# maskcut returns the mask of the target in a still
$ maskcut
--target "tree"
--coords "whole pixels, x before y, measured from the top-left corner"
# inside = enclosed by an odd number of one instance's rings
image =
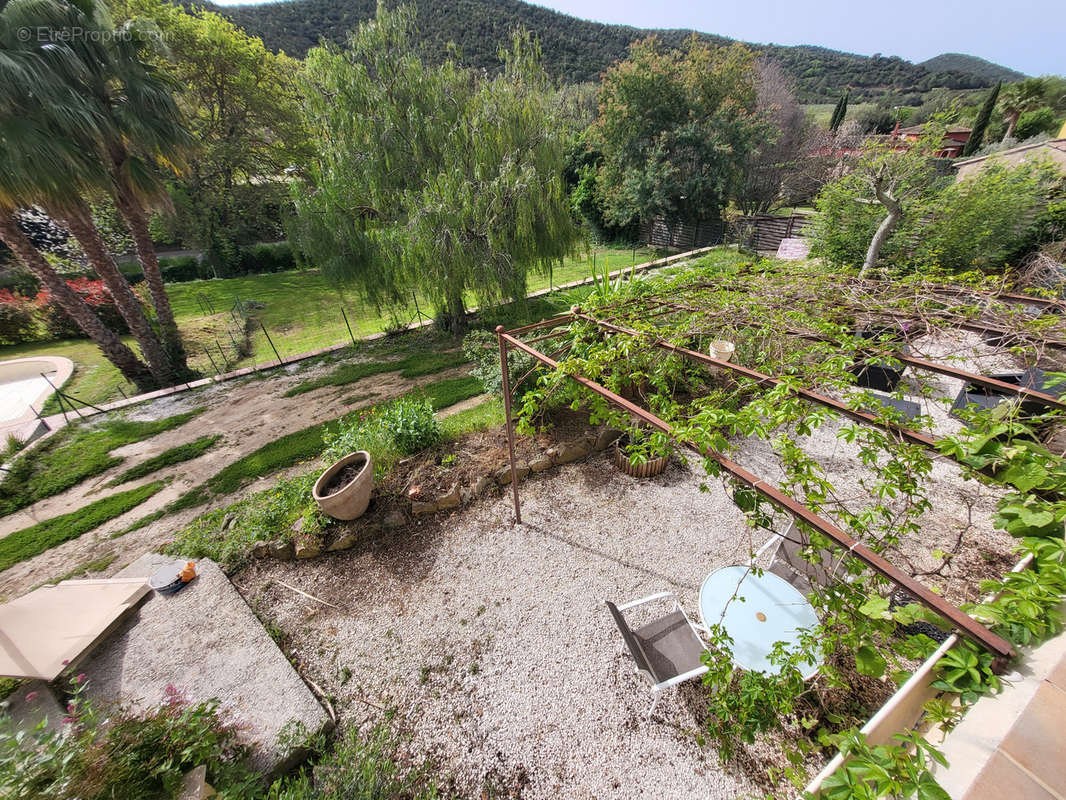
[[[1011,84],[1003,88],[1000,94],[1000,105],[1007,123],[1007,129],[1003,138],[1005,141],[1014,137],[1015,128],[1022,114],[1040,108],[1044,103],[1045,82],[1039,78],[1029,78],[1017,83]]]
[[[868,141],[857,159],[849,165],[847,173],[824,188],[818,199],[819,216],[815,224],[813,253],[824,256],[834,263],[853,264],[864,246],[865,248],[860,276],[874,269],[889,237],[931,191],[937,177],[931,163],[933,155],[943,140],[944,126],[930,122],[926,127],[920,141],[902,149],[894,142]]]
[[[757,146],[746,162],[736,198],[738,207],[747,215],[769,211],[781,197],[785,184],[801,170],[800,162],[808,157],[806,149],[808,127],[806,123],[806,115],[792,93],[792,83],[785,72],[775,62],[759,59],[758,64],[757,112],[769,124],[770,130]]]
[[[464,293],[471,292],[484,303],[525,297],[527,272],[562,258],[577,239],[563,179],[565,138],[558,127],[552,93],[540,65],[538,47],[528,36],[516,35],[512,49],[503,53],[504,71],[493,79],[460,68],[452,59],[433,69],[419,59],[410,41],[413,16],[406,8],[389,12],[380,4],[374,21],[362,24],[344,52],[332,46],[314,49],[308,56],[304,88],[308,118],[318,154],[293,192],[298,216],[295,232],[298,245],[334,281],[355,284],[374,303],[406,303],[414,289],[432,297],[447,328],[462,329],[466,325]]]
[[[610,68],[604,75],[600,93],[600,116],[594,131],[604,157],[598,180],[608,223],[621,226],[662,216],[687,222],[720,218],[722,210],[737,188],[747,157],[768,132],[768,125],[756,114],[757,94],[754,54],[740,44],[715,48],[690,37],[683,50],[667,51],[654,36],[631,45],[628,58]]]
[[[86,149],[76,145],[66,132],[95,124],[94,113],[72,93],[67,79],[79,74],[85,65],[59,48],[32,48],[19,41],[16,32],[43,21],[41,9],[29,2],[14,0],[0,11],[0,162],[5,166],[0,172],[0,238],[26,268],[47,288],[61,308],[71,317],[127,379],[146,391],[155,385],[150,371],[113,331],[109,330],[56,272],[15,221],[19,207],[36,205],[61,206],[84,185],[85,176],[97,168]],[[43,9],[52,15],[52,22],[69,19],[67,8],[52,6]]]
[[[216,274],[226,274],[238,261],[238,245],[284,237],[283,217],[291,206],[286,172],[304,167],[311,156],[309,134],[300,108],[296,77],[301,65],[287,56],[270,52],[259,39],[249,35],[216,13],[200,9],[187,9],[159,0],[129,0],[124,13],[149,19],[159,27],[167,47],[154,55],[154,62],[179,85],[178,100],[197,146],[186,158],[188,168],[171,181],[170,193],[176,213],[163,222],[182,240],[203,249]]]
[[[1002,85],[1000,81],[990,92],[977,115],[970,136],[963,149],[962,157],[970,157],[980,149],[987,128],[998,99]]]
[[[842,94],[835,107],[831,117],[829,127],[832,132],[836,132],[845,119],[847,110],[848,98],[848,92],[846,89]]]
[[[80,27],[88,19],[82,10],[65,3],[42,3],[31,0],[12,0],[0,12],[3,57],[0,62],[0,124],[4,125],[0,137],[4,166],[0,196],[1,236],[16,255],[53,294],[59,304],[127,377],[143,389],[166,378],[168,363],[142,309],[104,247],[82,193],[90,193],[105,182],[105,172],[90,133],[103,123],[98,110],[81,91],[92,70],[100,65],[91,58],[95,37],[62,36]],[[70,229],[92,260],[100,260],[101,274],[148,361],[149,371],[64,283],[14,222],[14,215],[19,206],[43,205],[54,217],[70,222]],[[31,41],[18,36],[18,31],[45,29],[54,34]]]

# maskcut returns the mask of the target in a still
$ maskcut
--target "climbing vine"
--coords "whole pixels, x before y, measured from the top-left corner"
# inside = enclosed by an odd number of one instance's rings
[[[587,410],[591,422],[622,430],[627,455],[634,464],[671,453],[697,453],[709,480],[722,480],[746,518],[752,557],[768,530],[782,530],[784,517],[767,500],[723,473],[716,456],[769,447],[781,471],[774,485],[882,556],[909,564],[904,545],[921,541],[923,520],[932,507],[929,490],[935,462],[947,460],[1001,496],[994,524],[1019,539],[1018,554],[1032,556],[1031,568],[980,585],[992,599],[962,608],[1016,646],[1030,646],[1062,629],[1057,609],[1066,588],[1062,534],[1066,511],[1066,464],[1038,442],[1038,430],[1058,420],[1057,413],[1034,415],[1031,408],[1008,402],[989,412],[962,412],[968,427],[931,450],[902,437],[893,428],[846,421],[838,411],[803,398],[804,388],[845,397],[849,407],[873,414],[877,420],[931,435],[934,418],[920,414],[910,419],[855,384],[863,371],[902,372],[899,355],[931,332],[982,321],[1011,332],[1002,348],[1034,358],[1055,359],[1042,343],[1057,323],[1028,317],[1012,306],[967,291],[999,287],[973,275],[948,290],[913,277],[899,281],[845,281],[807,269],[791,270],[761,262],[729,268],[698,266],[672,276],[601,286],[552,345],[562,353],[557,370],[543,370],[519,402],[519,430],[532,431],[553,406]],[[856,731],[871,710],[849,700],[859,683],[872,679],[901,685],[946,636],[950,625],[823,535],[800,525],[808,542],[802,557],[832,568],[835,580],[812,588],[809,598],[821,622],[791,652],[775,649],[776,675],[734,669],[730,641],[722,626],[711,625],[705,680],[708,701],[707,732],[724,760],[763,735],[780,735],[788,766],[769,777],[803,788],[808,756],[814,749],[840,749],[850,757],[849,768],[825,788],[829,797],[940,796],[927,767],[942,756],[921,737],[905,735],[895,744],[870,747]],[[935,687],[958,697],[964,707],[1000,686],[992,656],[963,639],[937,662]],[[820,433],[836,439],[864,468],[855,485],[837,486],[832,479],[833,458],[811,454],[808,442]],[[773,382],[696,363],[662,345],[708,352],[719,338],[735,343],[735,361],[780,381]],[[581,375],[650,411],[670,427],[670,434],[650,428],[574,380]],[[940,697],[926,705],[927,717],[949,730],[961,717],[957,706]],[[906,392],[943,402],[934,379],[923,373],[911,379]],[[939,566],[919,574],[941,576],[957,552],[934,551]],[[822,664],[815,677],[804,681],[800,666],[813,661]],[[972,519],[957,537],[955,551],[963,548]],[[941,361],[960,357],[951,352],[934,354]]]

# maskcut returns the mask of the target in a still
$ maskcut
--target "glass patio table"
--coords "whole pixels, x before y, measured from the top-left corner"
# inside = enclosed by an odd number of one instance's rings
[[[789,651],[800,649],[800,629],[810,629],[819,623],[813,608],[800,591],[779,576],[765,571],[757,577],[747,566],[728,566],[711,573],[702,584],[699,596],[699,612],[705,627],[720,623],[733,641],[732,660],[741,668],[773,674],[780,672],[780,665],[771,663],[768,658],[776,642],[785,642]],[[806,660],[796,664],[805,679],[816,674],[820,662]]]

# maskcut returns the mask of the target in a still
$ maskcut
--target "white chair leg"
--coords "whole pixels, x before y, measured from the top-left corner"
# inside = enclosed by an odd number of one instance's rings
[[[653,692],[653,702],[648,712],[647,716],[648,720],[653,714],[658,701],[661,695],[661,692]]]

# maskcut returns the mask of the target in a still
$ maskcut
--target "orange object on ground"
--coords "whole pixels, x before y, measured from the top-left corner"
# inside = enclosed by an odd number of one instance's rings
[[[189,561],[179,574],[180,581],[187,583],[196,577],[195,566],[194,562]]]

